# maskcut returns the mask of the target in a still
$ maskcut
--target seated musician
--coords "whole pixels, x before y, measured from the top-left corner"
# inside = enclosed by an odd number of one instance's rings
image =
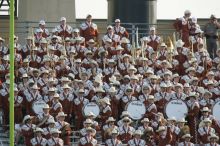
[[[90,127],[88,127],[86,131],[87,131],[87,132],[86,136],[82,137],[80,140],[79,146],[89,146],[93,145],[93,146],[97,145],[97,141],[94,137],[96,133],[96,130]]]

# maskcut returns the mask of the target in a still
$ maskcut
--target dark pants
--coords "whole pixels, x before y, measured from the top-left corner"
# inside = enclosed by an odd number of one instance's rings
[[[217,44],[217,40],[213,38],[206,38],[207,48],[209,54],[212,59],[214,59],[216,56]]]

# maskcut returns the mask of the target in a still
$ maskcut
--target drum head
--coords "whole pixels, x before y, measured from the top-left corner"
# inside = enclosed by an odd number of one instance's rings
[[[127,110],[129,114],[132,119],[137,120],[141,119],[144,115],[146,111],[146,109],[144,103],[143,103],[140,101],[132,101],[128,103],[125,109]]]
[[[168,119],[169,118],[175,117],[176,119],[180,119],[185,118],[188,112],[188,108],[184,101],[180,100],[172,100],[168,102],[165,108],[165,113]]]
[[[47,104],[43,101],[36,101],[32,104],[32,108],[35,114],[42,114],[43,112],[43,107]]]
[[[219,101],[216,103],[215,104],[213,107],[212,111],[213,115],[216,119],[216,120],[220,121],[220,101]]]
[[[86,116],[87,116],[89,112],[92,112],[95,116],[96,117],[99,115],[100,111],[100,109],[98,105],[94,102],[91,102],[87,104],[83,107],[83,115]]]

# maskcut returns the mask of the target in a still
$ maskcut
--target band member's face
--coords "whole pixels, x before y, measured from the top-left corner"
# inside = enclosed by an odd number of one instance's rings
[[[64,20],[60,22],[62,26],[63,25],[66,25],[66,21]]]
[[[208,111],[204,111],[203,110],[202,115],[207,116],[209,115],[209,112]]]
[[[148,126],[150,124],[148,122],[144,122],[143,124],[144,126]]]
[[[154,103],[154,99],[148,99],[149,104],[150,103]]]
[[[92,132],[91,131],[87,131],[87,135],[90,136],[92,136]]]
[[[120,22],[115,22],[115,26],[117,27],[120,26]]]
[[[188,138],[185,138],[185,140],[186,142],[190,142],[190,138],[186,137]]]
[[[28,78],[26,76],[24,79],[23,77],[23,81],[25,84],[28,80]]]
[[[85,123],[85,127],[91,127],[92,124],[90,123]]]
[[[174,80],[175,82],[179,82],[180,78],[179,77],[175,77]]]
[[[148,94],[150,90],[147,88],[143,88],[143,92],[144,94]]]
[[[52,44],[53,42],[54,44],[58,42],[58,39],[57,38],[53,38],[52,40]]]
[[[74,37],[78,37],[79,35],[79,33],[77,32],[73,32]]]
[[[55,93],[55,91],[50,91],[47,93],[51,96],[53,96]]]
[[[46,74],[45,72],[43,75],[43,78],[47,78],[48,76],[47,72]]]
[[[36,136],[39,137],[41,137],[41,132],[36,132]]]
[[[218,139],[212,138],[210,140],[211,143],[215,143],[217,140]]]
[[[70,44],[70,41],[66,41],[65,44],[66,46],[70,46],[71,42]]]
[[[55,127],[55,124],[54,123],[50,123],[49,126],[51,128]]]
[[[41,47],[44,48],[46,48],[47,44],[45,43],[41,43]]]
[[[45,114],[49,114],[49,108],[45,108],[47,109],[43,109],[43,111]]]
[[[86,18],[87,22],[92,22],[92,17],[88,17]]]
[[[59,133],[54,133],[51,135],[55,138],[58,138],[59,137]]]
[[[4,45],[3,44],[3,41],[0,41],[0,46]]]
[[[60,116],[59,119],[59,121],[64,121],[65,120],[65,116]]]
[[[183,90],[181,87],[176,87],[176,92],[181,93]]]
[[[155,30],[151,30],[150,33],[150,35],[155,35],[156,33],[156,31]]]
[[[140,139],[141,137],[141,135],[137,135],[137,133],[134,137],[137,139]]]

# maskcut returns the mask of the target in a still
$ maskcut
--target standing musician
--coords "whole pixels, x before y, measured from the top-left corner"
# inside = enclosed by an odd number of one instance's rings
[[[91,39],[92,39],[96,42],[98,42],[98,36],[99,34],[98,29],[96,24],[92,22],[92,17],[91,15],[87,15],[86,20],[85,22],[81,24],[80,29],[80,36],[84,37],[86,42],[90,40]]]
[[[66,19],[65,17],[61,17],[60,20],[60,25],[56,26],[55,28],[58,32],[58,37],[59,35],[62,39],[63,37],[63,41],[66,37],[72,37],[72,27],[69,25],[68,24],[67,26]]]
[[[150,30],[150,35],[148,36],[148,40],[151,40],[148,42],[149,43],[147,44],[153,48],[155,52],[158,51],[158,47],[161,40],[161,38],[157,35],[156,34],[156,28],[155,27],[151,27]]]
[[[121,24],[120,19],[115,19],[115,25],[113,29],[114,29],[114,33],[120,36],[120,38],[124,37],[129,38],[129,34],[125,28],[120,25]]]

